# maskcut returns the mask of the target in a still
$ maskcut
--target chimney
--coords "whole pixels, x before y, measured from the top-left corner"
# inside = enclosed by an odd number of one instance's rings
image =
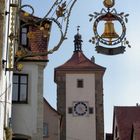
[[[92,55],[91,60],[94,64],[95,62],[95,57],[93,56]]]

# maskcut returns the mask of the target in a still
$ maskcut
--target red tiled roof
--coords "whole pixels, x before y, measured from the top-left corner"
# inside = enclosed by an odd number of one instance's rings
[[[140,121],[140,107],[138,106],[132,106],[130,107],[116,107],[114,108],[114,112],[116,117],[117,125],[118,123],[118,128],[120,139],[121,140],[130,140],[131,138],[131,132],[133,123],[138,122],[136,121]]]
[[[49,36],[45,38],[44,36],[43,38],[43,34],[42,31],[38,28],[40,27],[37,27],[32,24],[26,24],[28,25],[25,25],[29,27],[28,32],[32,32],[34,35],[34,37],[32,38],[28,38],[28,46],[25,47],[31,52],[34,53],[38,53],[47,52],[48,50],[48,48]],[[36,17],[31,15],[27,16],[28,17],[24,16],[24,13],[26,12],[22,11],[21,11],[20,15],[20,19],[22,22],[29,23],[36,22],[40,20],[41,18]],[[40,56],[28,57],[24,59],[26,60],[48,60],[48,56],[47,55],[45,56]],[[46,19],[47,20],[43,20],[50,25],[50,29],[48,30],[51,30],[51,25],[52,23]]]
[[[85,69],[90,70],[105,71],[105,68],[101,66],[94,63],[85,56],[82,52],[83,51],[76,51],[68,61],[62,65],[54,69],[59,70],[87,70]]]
[[[58,115],[60,115],[60,113],[51,106],[48,101],[44,98],[43,99],[43,103],[47,105],[50,109],[51,110],[57,114]]]

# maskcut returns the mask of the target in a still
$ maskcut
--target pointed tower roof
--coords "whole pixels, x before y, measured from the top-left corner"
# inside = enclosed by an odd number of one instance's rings
[[[74,51],[73,55],[72,56],[67,62],[60,66],[54,69],[57,70],[90,70],[99,71],[97,70],[101,71],[105,71],[105,68],[99,65],[98,65],[90,60],[84,55],[82,51]]]
[[[59,70],[65,71],[63,70],[72,71],[86,71],[84,70],[90,71],[88,70],[95,71],[105,71],[105,68],[99,65],[98,65],[90,60],[83,54],[82,49],[82,37],[79,33],[79,25],[77,29],[77,33],[74,37],[74,52],[71,58],[66,62],[62,65],[54,69],[56,70],[54,71]]]

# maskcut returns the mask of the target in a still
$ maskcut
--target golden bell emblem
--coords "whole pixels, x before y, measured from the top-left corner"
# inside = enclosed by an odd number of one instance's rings
[[[106,38],[110,40],[110,45],[112,40],[112,39],[117,38],[120,36],[115,32],[114,25],[112,22],[113,21],[108,21],[105,23],[105,27],[104,32],[101,36],[102,38]]]

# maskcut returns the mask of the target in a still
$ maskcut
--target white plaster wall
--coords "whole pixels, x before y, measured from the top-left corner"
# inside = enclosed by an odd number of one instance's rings
[[[4,80],[5,76],[4,78],[2,73],[1,77],[2,75],[0,82],[1,87],[0,88],[0,140],[3,139],[3,132],[4,134],[3,130],[4,126],[3,128],[4,124],[4,115],[5,101],[5,93],[4,93],[6,88],[5,85],[5,81]]]
[[[5,68],[2,68],[2,66],[0,62],[0,140],[3,140],[4,138],[4,127],[9,127],[9,118],[11,118],[11,103],[12,87],[12,76],[13,72],[5,71]],[[8,56],[5,54],[8,53],[9,44],[8,43],[7,45],[8,35],[8,30],[10,30],[10,26],[8,29],[8,18],[9,14],[2,19],[5,21],[0,21],[0,22],[4,22],[4,25],[0,28],[3,28],[3,33],[1,30],[0,33],[3,37],[3,40],[0,40],[1,41],[3,41],[0,44],[1,49],[0,50],[0,60],[2,63],[2,60],[7,60],[7,66],[8,64]],[[5,8],[4,12],[9,10],[9,0],[5,0],[5,3],[2,2],[3,0],[1,2],[1,6],[0,7],[2,7],[1,9],[2,11],[4,6]],[[6,46],[8,45],[8,47]],[[12,45],[11,47],[13,47]],[[2,5],[3,4],[5,5]],[[6,65],[5,66],[6,68]]]
[[[0,82],[1,86],[0,90],[1,88],[0,95],[0,140],[3,140],[4,134],[4,127],[10,127],[9,124],[9,118],[11,118],[11,103],[12,87],[12,73],[7,72],[6,76],[5,74],[5,70],[4,72],[3,70],[2,75]]]
[[[95,110],[95,75],[93,74],[67,74],[66,77],[66,116],[66,140],[96,140],[96,131]],[[89,102],[89,106],[94,108],[94,113],[87,116],[82,116],[76,117],[78,116],[73,116],[73,114],[68,114],[68,107],[72,107],[73,101],[87,101]],[[84,88],[77,88],[77,79],[83,79],[84,81]]]
[[[22,72],[21,73],[25,74],[29,74],[28,77],[28,104],[13,104],[12,111],[12,124],[13,132],[16,133],[27,135],[32,137],[33,134],[37,132],[37,96],[38,78],[38,65],[31,63],[24,63],[24,68]]]

